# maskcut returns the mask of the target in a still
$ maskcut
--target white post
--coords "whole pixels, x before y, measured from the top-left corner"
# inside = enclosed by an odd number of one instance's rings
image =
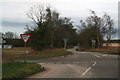
[[[67,49],[67,43],[68,39],[66,38],[62,39],[64,40],[64,49]]]

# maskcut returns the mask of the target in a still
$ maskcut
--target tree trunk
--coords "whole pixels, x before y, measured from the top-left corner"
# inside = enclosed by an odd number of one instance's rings
[[[108,36],[107,41],[106,48],[110,47],[109,46],[109,43],[111,39],[111,36]]]
[[[50,47],[53,48],[54,37],[54,33],[52,33],[51,38],[51,43]]]
[[[97,32],[97,40],[98,44],[97,45],[97,49],[98,47],[99,49],[100,43],[99,37]]]

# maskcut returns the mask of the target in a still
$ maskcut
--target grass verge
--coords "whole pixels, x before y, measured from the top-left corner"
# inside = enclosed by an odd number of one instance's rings
[[[23,78],[29,76],[38,72],[40,72],[44,70],[43,66],[42,68],[41,65],[34,63],[26,63],[20,62],[16,62],[14,63],[5,63],[2,65],[3,67],[2,71],[3,69],[2,76],[3,80],[7,78]]]
[[[42,51],[36,51],[32,50],[28,52],[30,53],[26,54],[24,54],[24,49],[22,48],[23,49],[19,48],[20,49],[16,48],[13,48],[15,49],[8,50],[4,49],[3,52],[3,58],[7,57],[7,56],[12,59],[16,60],[17,59],[24,59],[24,57],[27,59],[38,59],[49,58],[62,56],[71,55],[72,53],[68,51],[67,51],[64,49],[46,49]]]
[[[62,56],[66,56],[72,54],[72,53],[65,50],[60,50],[58,51],[52,52],[39,54],[27,54],[26,57],[28,59],[43,59],[57,57]],[[23,58],[23,57],[22,56],[22,58]]]

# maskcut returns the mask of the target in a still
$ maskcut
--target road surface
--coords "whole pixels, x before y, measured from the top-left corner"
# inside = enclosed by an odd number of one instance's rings
[[[47,70],[47,71],[33,75],[27,78],[118,78],[118,55],[112,55],[96,53],[88,52],[79,52],[74,50],[76,49],[69,49],[67,50],[74,53],[74,55],[66,56],[68,57],[63,57],[47,59],[36,60],[32,60],[30,61],[29,59],[29,62],[36,62],[40,64],[46,68]]]

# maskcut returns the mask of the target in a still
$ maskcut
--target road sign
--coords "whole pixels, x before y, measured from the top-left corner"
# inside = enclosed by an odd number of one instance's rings
[[[70,39],[66,38],[63,38],[64,42],[64,49],[68,48],[67,47],[67,41]]]
[[[20,34],[21,37],[25,44],[27,43],[30,38],[31,35],[29,34]]]
[[[26,62],[26,52],[27,52],[26,48],[26,44],[30,38],[32,36],[29,34],[20,34],[21,37],[24,42],[25,46],[25,50],[24,57],[24,62]]]
[[[95,48],[96,41],[94,40],[92,40],[92,48]]]

